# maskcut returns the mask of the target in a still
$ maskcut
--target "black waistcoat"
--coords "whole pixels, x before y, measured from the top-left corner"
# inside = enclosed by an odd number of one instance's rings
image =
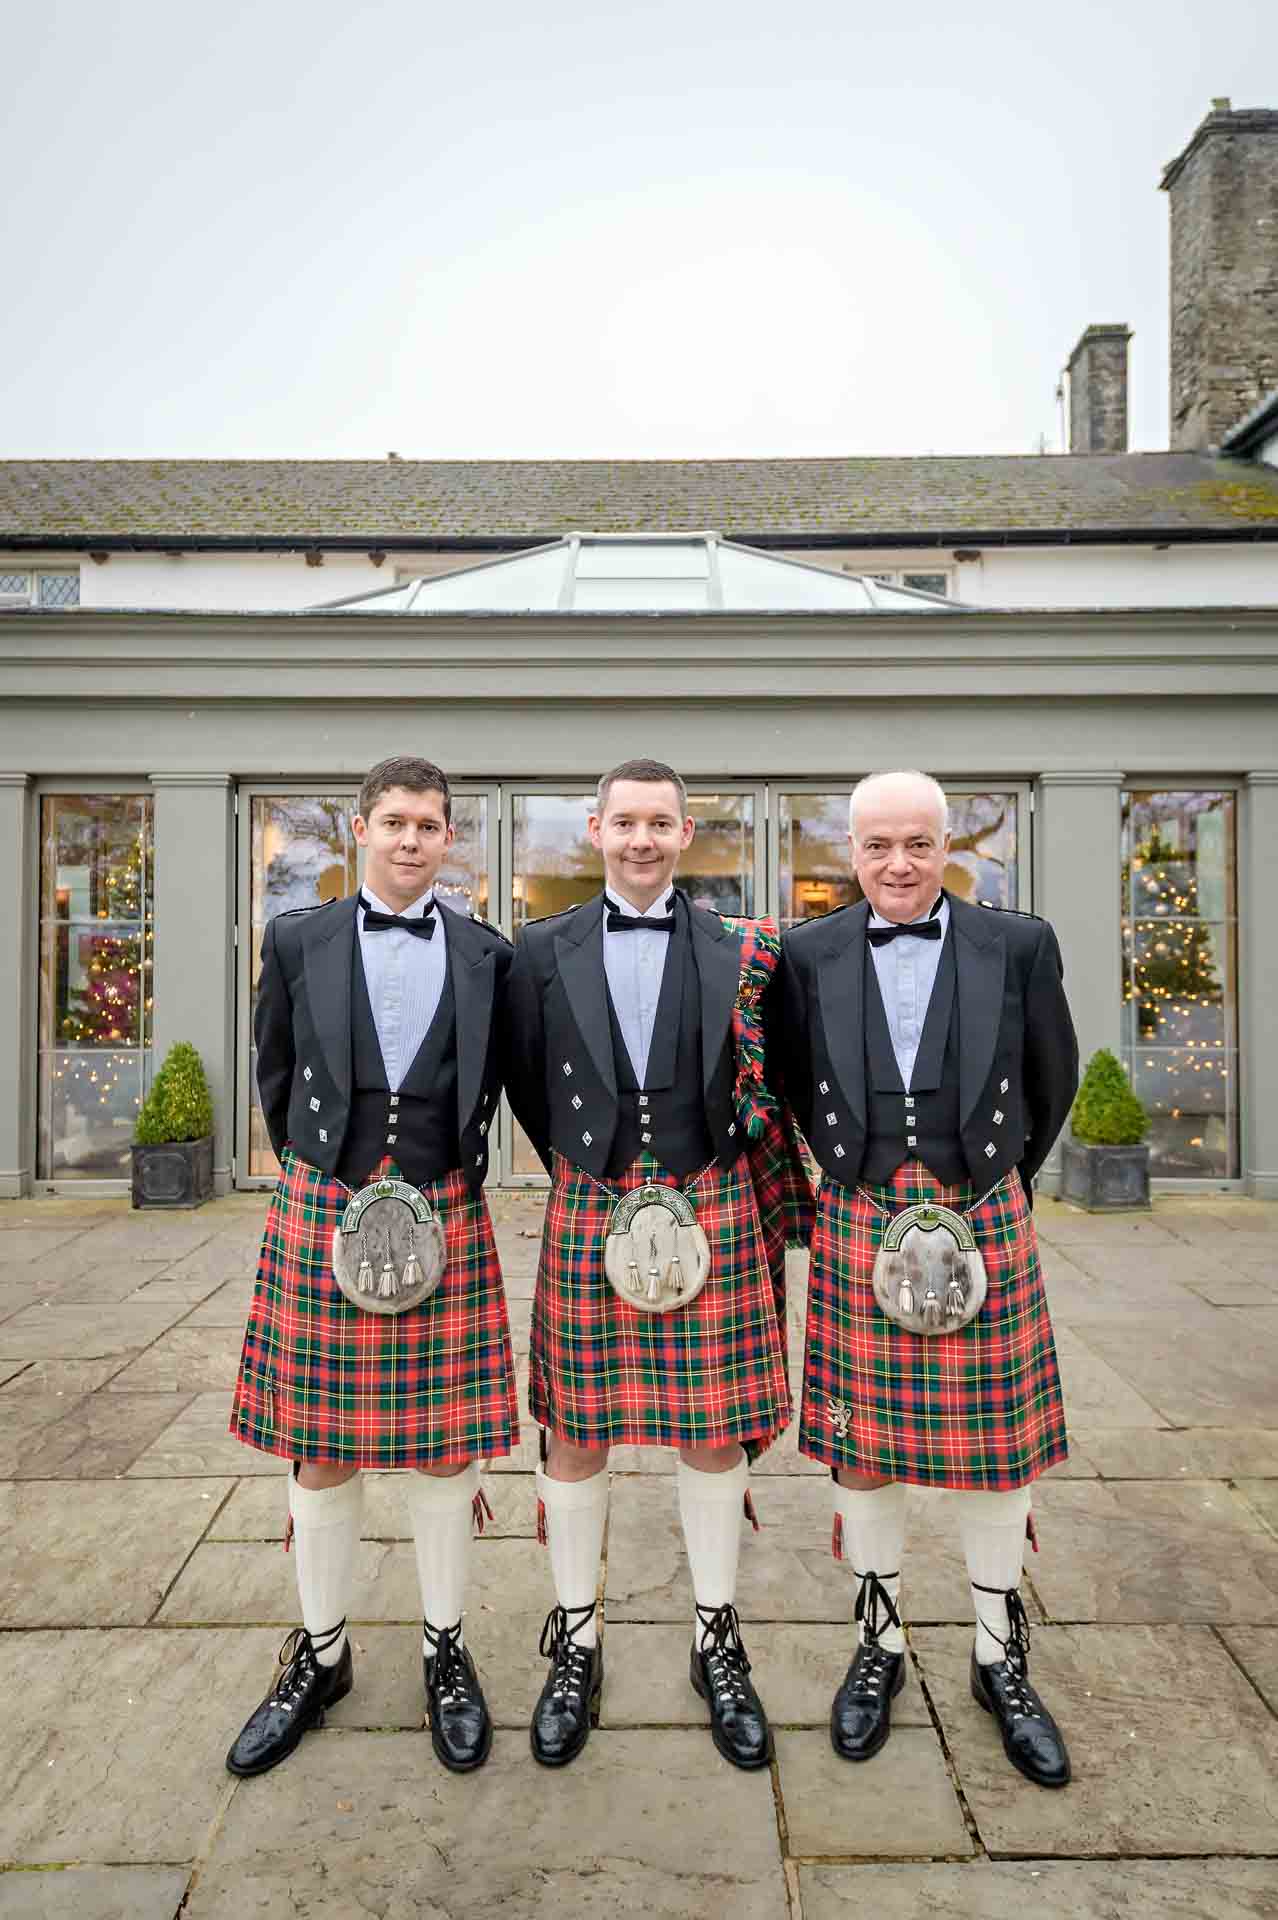
[[[609,1177],[619,1177],[644,1149],[652,1153],[666,1170],[681,1178],[707,1165],[715,1156],[707,1125],[702,1080],[699,984],[685,910],[671,935],[654,1021],[653,1033],[643,1085],[639,1084],[609,992],[607,997],[618,1094],[618,1122],[607,1170]]]
[[[944,1184],[964,1184],[970,1179],[959,1131],[959,1032],[953,930],[945,937],[907,1095],[896,1059],[872,955],[867,947],[865,974],[865,1034],[867,1105],[867,1139],[860,1177],[874,1183],[885,1183],[906,1158],[917,1158]]]
[[[458,1069],[456,1013],[450,968],[446,968],[444,986],[437,1011],[397,1093],[391,1095],[372,1011],[357,932],[355,936],[352,985],[352,1089],[350,1117],[336,1176],[348,1185],[357,1187],[384,1156],[392,1156],[410,1182],[418,1185],[440,1178],[460,1164],[457,1114],[457,1081]]]

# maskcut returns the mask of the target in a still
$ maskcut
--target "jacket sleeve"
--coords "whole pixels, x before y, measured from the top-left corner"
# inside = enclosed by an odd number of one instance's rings
[[[287,1121],[295,1061],[291,999],[277,951],[275,919],[267,923],[263,939],[259,983],[254,1022],[259,1098],[270,1141],[277,1158],[282,1158],[288,1135]]]
[[[1063,963],[1055,933],[1049,924],[1044,923],[1025,990],[1024,1090],[1029,1130],[1020,1169],[1026,1189],[1045,1161],[1070,1112],[1078,1084],[1078,1044],[1063,984]]]
[[[545,1081],[546,1044],[542,986],[534,961],[531,946],[526,936],[518,942],[505,985],[502,1010],[502,1069],[509,1105],[548,1172],[551,1168],[550,1113]]]

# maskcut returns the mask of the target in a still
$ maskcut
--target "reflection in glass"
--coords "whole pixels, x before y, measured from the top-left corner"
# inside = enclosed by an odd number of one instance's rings
[[[132,1124],[145,1087],[152,1012],[153,871],[152,802],[149,795],[46,795],[41,802],[38,1178],[128,1178]]]
[[[262,939],[267,922],[280,912],[318,905],[353,894],[358,888],[358,849],[352,826],[358,796],[353,791],[324,794],[254,796],[252,803],[250,998],[248,1013],[250,1033],[260,972]],[[452,816],[457,836],[440,870],[436,888],[441,901],[456,911],[488,917],[487,801],[484,795],[453,795]],[[260,1112],[256,1079],[256,1054],[250,1060],[249,1173],[270,1177],[279,1171]]]
[[[779,795],[780,881],[780,916],[782,926],[822,915],[863,897],[850,869],[850,850],[847,841],[849,788],[828,792],[790,792]],[[962,900],[988,900],[999,906],[1016,906],[1018,895],[1017,844],[1017,795],[1013,792],[949,793],[951,849],[944,876],[944,886]]]
[[[1158,1177],[1232,1178],[1238,1173],[1236,886],[1233,793],[1212,791],[1125,792],[1122,803],[1123,1055],[1134,1087],[1151,1118],[1151,1171]]]

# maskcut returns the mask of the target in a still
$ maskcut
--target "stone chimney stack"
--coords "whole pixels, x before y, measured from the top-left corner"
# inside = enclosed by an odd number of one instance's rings
[[[1214,447],[1278,382],[1278,110],[1237,109],[1225,98],[1217,99],[1183,151],[1165,168],[1160,185],[1170,200],[1170,445],[1173,451]]]
[[[1074,453],[1126,453],[1128,449],[1128,344],[1132,333],[1125,323],[1088,326],[1069,357],[1069,452]]]

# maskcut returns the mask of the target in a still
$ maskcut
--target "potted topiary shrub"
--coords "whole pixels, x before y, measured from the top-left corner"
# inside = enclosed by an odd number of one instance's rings
[[[132,1203],[135,1208],[194,1208],[213,1196],[213,1104],[200,1056],[191,1043],[175,1042],[162,1064],[136,1122],[132,1152]]]
[[[1143,1142],[1150,1122],[1117,1057],[1107,1048],[1095,1052],[1084,1073],[1071,1114],[1071,1125],[1062,1142],[1062,1198],[1094,1212],[1149,1207],[1149,1147]]]

